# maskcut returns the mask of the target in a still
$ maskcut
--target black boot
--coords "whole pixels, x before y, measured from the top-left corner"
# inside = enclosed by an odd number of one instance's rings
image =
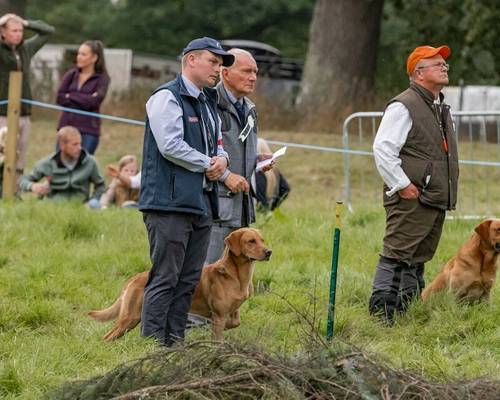
[[[391,326],[394,321],[394,314],[396,309],[399,290],[402,271],[402,264],[397,260],[381,256],[377,266],[373,284],[373,289],[369,304],[369,311],[371,315],[378,316],[381,320]]]
[[[398,312],[402,313],[406,312],[411,302],[419,298],[422,290],[425,285],[423,277],[424,263],[417,263],[409,266],[405,266],[402,271],[400,289],[396,308]]]

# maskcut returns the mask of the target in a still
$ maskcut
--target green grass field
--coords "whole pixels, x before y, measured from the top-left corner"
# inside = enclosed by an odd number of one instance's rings
[[[147,237],[140,212],[133,210],[90,211],[77,204],[52,204],[26,196],[23,202],[0,204],[0,247],[0,399],[38,399],[67,380],[82,379],[106,372],[117,365],[155,350],[155,344],[141,338],[137,329],[114,343],[104,343],[99,340],[111,325],[97,323],[86,316],[87,311],[108,305],[116,298],[125,280],[134,273],[147,269],[149,265]],[[495,285],[489,305],[458,305],[446,294],[425,304],[417,303],[391,328],[384,327],[368,316],[367,309],[372,277],[380,248],[384,227],[384,216],[380,196],[374,194],[379,181],[375,176],[372,159],[359,157],[355,163],[353,189],[356,205],[354,214],[344,213],[343,220],[335,328],[335,337],[375,355],[396,368],[407,368],[438,381],[488,376],[497,380],[500,376],[500,289]],[[334,203],[343,196],[342,156],[335,154],[289,149],[287,155],[278,161],[293,189],[282,208],[283,217],[261,215],[258,224],[273,251],[272,260],[257,264],[254,280],[257,293],[242,306],[242,326],[226,333],[226,338],[259,344],[273,351],[294,354],[309,344],[312,331],[324,334],[325,330],[334,224]],[[97,157],[101,165],[116,161],[125,153],[141,154],[142,128],[106,123]],[[447,219],[437,255],[427,266],[426,275],[428,282],[470,235],[478,220]],[[55,119],[35,119],[29,153],[30,163],[51,151],[54,145]],[[327,135],[266,132],[261,135],[269,139],[339,146],[340,138]],[[473,181],[478,188],[498,172],[488,170],[470,179],[466,168],[464,182]],[[188,340],[210,338],[210,332],[204,328],[188,332]],[[500,190],[489,184],[489,193],[495,198],[500,197]]]

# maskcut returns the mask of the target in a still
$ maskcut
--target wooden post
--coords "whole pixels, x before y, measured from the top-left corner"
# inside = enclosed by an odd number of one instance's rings
[[[22,77],[22,71],[11,71],[9,79],[8,101],[7,116],[7,128],[8,130],[6,140],[2,190],[3,190],[3,199],[13,199],[16,191],[16,175],[17,143],[19,128],[19,121],[21,110],[21,99]]]

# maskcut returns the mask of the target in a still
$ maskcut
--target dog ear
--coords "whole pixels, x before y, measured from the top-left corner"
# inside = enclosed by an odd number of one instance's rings
[[[487,241],[489,240],[489,230],[492,220],[485,220],[475,228],[475,232],[480,236],[482,240]]]
[[[224,241],[226,245],[229,249],[235,256],[239,256],[241,253],[241,248],[240,241],[242,234],[241,230],[237,230],[229,234],[224,240]]]

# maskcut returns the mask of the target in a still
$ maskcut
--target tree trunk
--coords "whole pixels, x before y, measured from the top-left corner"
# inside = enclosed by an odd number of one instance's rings
[[[0,16],[1,16],[7,13],[14,13],[24,18],[27,16],[25,16],[26,6],[27,0],[0,0]]]
[[[297,100],[297,106],[302,115],[306,116],[308,125],[314,129],[330,128],[333,121],[337,121],[365,101],[373,86],[375,73],[377,50],[379,38],[382,12],[384,0],[317,0],[311,25],[308,51],[301,86],[301,92]]]

